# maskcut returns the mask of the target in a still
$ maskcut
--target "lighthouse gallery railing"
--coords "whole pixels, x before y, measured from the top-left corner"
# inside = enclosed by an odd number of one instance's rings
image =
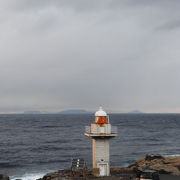
[[[92,132],[91,126],[85,126],[85,133],[89,133],[89,134],[93,133],[97,133],[98,134],[103,132],[99,129],[93,130]],[[110,130],[111,134],[117,134],[118,133],[117,126],[111,126],[111,132]]]

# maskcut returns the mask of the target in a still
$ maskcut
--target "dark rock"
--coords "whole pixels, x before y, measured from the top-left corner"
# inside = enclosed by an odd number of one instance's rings
[[[9,176],[2,174],[0,174],[0,180],[10,180]]]
[[[156,154],[158,155],[150,154],[152,155],[146,155],[145,159],[146,161],[150,161],[156,159],[164,159],[164,157],[160,155]]]
[[[38,180],[134,180],[142,175],[146,176],[152,176],[154,180],[158,180],[158,178],[165,180],[173,180],[180,179],[180,156],[173,156],[165,157],[158,155],[149,155],[137,161],[133,164],[127,167],[111,167],[110,172],[111,172],[111,176],[107,177],[97,177],[92,174],[94,174],[98,173],[98,169],[90,170],[60,170],[56,172],[47,174],[42,178]],[[1,180],[10,180],[8,179],[0,179]],[[163,178],[161,178],[161,175],[163,175]]]
[[[180,164],[180,156],[170,156],[166,157],[158,156],[153,156],[147,157],[146,155],[146,157],[141,159],[137,161],[133,165],[129,166],[129,168],[136,169],[143,171],[149,169],[154,170],[158,172],[160,173],[158,174],[171,174],[180,176],[180,168],[179,170]]]
[[[169,174],[171,173],[164,170],[165,169],[160,169],[159,172],[161,174]]]

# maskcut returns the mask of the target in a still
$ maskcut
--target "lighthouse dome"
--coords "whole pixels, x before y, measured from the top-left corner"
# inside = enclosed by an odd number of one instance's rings
[[[107,114],[103,109],[101,106],[97,112],[96,110],[95,116],[107,116]]]

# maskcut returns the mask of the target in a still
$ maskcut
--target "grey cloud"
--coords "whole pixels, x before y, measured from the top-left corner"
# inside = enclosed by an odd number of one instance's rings
[[[44,0],[34,1],[19,0],[15,3],[11,1],[7,0],[0,2],[1,11],[0,38],[0,82],[1,86],[0,91],[0,112],[8,112],[21,111],[31,109],[36,109],[46,111],[57,111],[70,108],[82,108],[93,110],[100,105],[114,112],[126,112],[134,109],[138,109],[148,112],[171,112],[180,110],[179,101],[179,69],[180,63],[179,42],[177,39],[179,32],[175,34],[170,31],[157,31],[157,27],[169,22],[173,28],[176,29],[180,28],[172,25],[179,16],[178,1],[171,2],[169,1],[137,1],[95,0],[89,1],[79,0],[75,1],[71,0],[48,1]]]
[[[157,30],[178,30],[180,27],[180,20],[173,20],[171,21],[166,23],[158,27]]]
[[[25,0],[18,0],[14,2],[6,1],[2,1],[2,6],[4,3],[8,9],[8,7],[12,10],[23,11],[32,10],[35,12],[39,10],[42,10],[42,8],[53,8],[51,7],[60,8],[68,8],[81,12],[90,11],[118,9],[129,7],[134,7],[153,6],[157,6],[162,4],[162,1],[156,1],[152,0],[148,1],[140,0],[132,1],[134,0],[121,0],[123,1],[115,0],[90,0],[92,1],[84,0],[75,0],[77,1],[71,0],[50,0],[52,1],[46,0],[42,0],[34,1],[36,0],[31,1]],[[165,5],[169,4],[168,1],[164,1],[163,4],[165,4]],[[178,3],[178,1],[175,2]]]

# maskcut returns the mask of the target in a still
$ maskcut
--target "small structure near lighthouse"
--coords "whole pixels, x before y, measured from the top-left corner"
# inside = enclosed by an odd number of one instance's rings
[[[109,176],[110,174],[110,155],[109,140],[114,137],[117,136],[117,127],[111,126],[110,122],[109,121],[109,117],[105,111],[104,111],[101,106],[98,111],[95,114],[95,122],[90,125],[92,126],[86,126],[85,132],[85,136],[86,136],[92,139],[92,163],[93,169],[97,169],[99,170],[97,175],[100,176]]]

